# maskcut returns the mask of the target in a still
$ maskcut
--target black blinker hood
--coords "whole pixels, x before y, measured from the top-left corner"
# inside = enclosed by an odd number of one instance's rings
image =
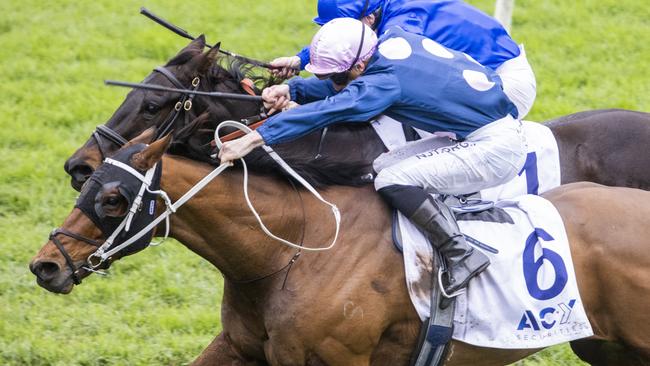
[[[119,191],[128,202],[128,209],[130,209],[143,183],[129,172],[116,166],[104,163],[95,171],[83,188],[81,193],[76,202],[75,207],[81,210],[102,232],[105,239],[109,237],[126,217],[109,217],[104,215],[101,209],[101,204],[97,205],[96,200],[103,186],[108,183],[116,183]],[[124,242],[152,222],[155,217],[157,195],[150,193],[145,189],[141,203],[132,220],[129,231],[122,231],[115,239],[111,246],[107,251]],[[111,158],[128,165],[132,156],[146,149],[146,144],[137,144],[120,150]],[[132,254],[146,248],[150,243],[153,236],[153,229],[119,253],[120,257]],[[160,189],[160,181],[162,173],[162,161],[159,160],[149,190],[154,191]],[[143,175],[147,172],[137,170]]]

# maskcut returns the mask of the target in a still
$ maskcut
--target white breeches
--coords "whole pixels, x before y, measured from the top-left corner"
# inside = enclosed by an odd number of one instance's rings
[[[520,48],[521,52],[519,56],[505,62],[495,70],[502,80],[504,92],[515,105],[519,113],[518,119],[523,120],[532,107],[536,97],[536,80],[532,69],[527,59],[524,47],[521,44]]]
[[[413,156],[380,171],[375,180],[375,188],[379,189],[391,185],[409,185],[421,187],[433,193],[438,192],[446,194],[468,194],[504,183],[515,177],[524,165],[527,152],[527,145],[520,121],[509,116],[484,126],[470,134],[464,141],[448,147],[443,147]]]

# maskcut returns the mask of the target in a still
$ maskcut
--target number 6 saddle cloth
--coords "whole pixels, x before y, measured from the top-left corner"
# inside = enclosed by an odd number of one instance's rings
[[[578,289],[566,233],[562,220],[556,209],[547,199],[534,195],[524,195],[517,198],[497,202],[491,210],[475,213],[463,213],[458,215],[459,226],[471,245],[489,256],[491,264],[486,271],[470,281],[467,292],[457,298],[454,320],[453,338],[477,346],[509,349],[540,348],[594,335],[585,312]],[[414,306],[423,321],[430,313],[430,293],[432,274],[432,248],[423,233],[399,213],[395,230],[402,240],[408,290]]]

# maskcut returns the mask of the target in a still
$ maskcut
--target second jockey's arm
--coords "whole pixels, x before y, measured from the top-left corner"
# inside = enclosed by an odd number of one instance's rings
[[[292,100],[289,91],[289,86],[285,84],[280,85],[274,85],[270,87],[265,88],[262,93],[262,97],[265,108],[269,111],[268,114],[273,114],[277,110],[282,110],[287,107],[288,103]]]
[[[219,154],[222,164],[243,157],[255,148],[267,144],[275,144],[289,141],[313,131],[341,121],[354,122],[364,122],[376,115],[381,113],[398,99],[401,92],[396,78],[390,74],[384,75],[374,75],[361,78],[350,84],[344,92],[320,101],[312,102],[295,109],[271,117],[257,130],[239,139],[224,143]],[[279,89],[277,95],[285,95],[286,89]]]
[[[297,77],[292,79],[286,84],[275,85],[265,88],[262,93],[264,104],[270,114],[277,110],[284,110],[295,106],[295,103],[300,104],[305,104],[324,99],[337,93],[334,88],[333,83],[329,80],[319,80],[314,77],[307,78]],[[289,102],[295,102],[293,105]]]

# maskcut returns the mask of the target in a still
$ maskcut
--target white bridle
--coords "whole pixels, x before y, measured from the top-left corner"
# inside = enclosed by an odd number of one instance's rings
[[[168,237],[170,224],[169,217],[181,206],[200,191],[215,178],[232,165],[232,163],[222,164],[217,167],[186,192],[182,197],[172,204],[167,194],[163,191],[148,191],[156,168],[156,164],[143,175],[128,165],[107,157],[103,162],[119,167],[139,179],[142,183],[138,195],[131,206],[129,212],[117,228],[101,246],[87,258],[88,265],[94,270],[102,263],[116,253],[132,244],[144,235],[156,227],[161,221],[166,220],[166,232],[163,241]],[[315,196],[319,200],[330,207],[334,216],[336,224],[335,234],[331,243],[325,247],[309,247],[288,241],[273,234],[264,224],[260,216],[253,206],[248,193],[248,171],[244,158],[240,159],[243,167],[244,177],[243,185],[245,201],[263,230],[267,235],[285,245],[307,251],[323,251],[331,249],[336,243],[340,229],[340,213],[337,206],[324,199],[308,182],[297,173],[269,146],[261,146],[281,167]],[[166,210],[145,227],[121,244],[109,250],[115,239],[123,230],[128,232],[131,221],[140,208],[145,190],[162,197],[166,205]],[[246,133],[253,131],[243,124],[235,121],[224,121],[218,125],[215,131],[215,141],[218,149],[222,146],[219,135],[220,129],[224,127],[234,127]],[[92,258],[96,258],[95,263]]]

